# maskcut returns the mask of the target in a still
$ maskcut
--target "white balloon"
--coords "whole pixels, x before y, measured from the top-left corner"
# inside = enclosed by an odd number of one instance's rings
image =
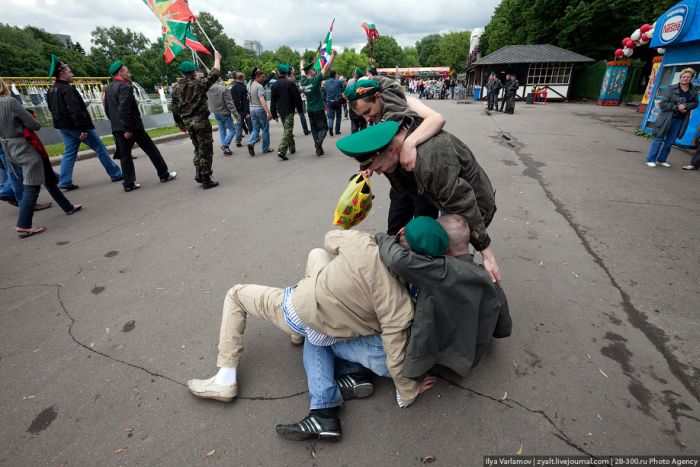
[[[649,41],[640,40],[639,43],[640,45],[644,45],[648,44]]]
[[[665,52],[665,48],[657,48],[657,52],[660,54],[664,54]]]
[[[625,47],[623,50],[623,54],[625,57],[629,57],[632,56],[633,52],[633,49]]]
[[[652,38],[654,34],[654,29],[650,29],[652,30],[647,31],[647,33],[646,33],[649,38]]]
[[[636,41],[639,40],[641,33],[639,29],[637,29],[632,33],[630,37],[631,39]]]

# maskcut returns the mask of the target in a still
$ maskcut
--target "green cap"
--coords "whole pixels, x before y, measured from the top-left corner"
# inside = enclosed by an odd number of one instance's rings
[[[379,91],[380,86],[378,82],[374,80],[366,78],[368,79],[360,79],[354,82],[354,83],[347,87],[343,94],[347,99],[349,101],[354,101],[361,98]]]
[[[366,72],[362,68],[358,67],[357,66],[354,70],[354,73],[358,75],[358,77],[362,77],[365,76]]]
[[[313,61],[307,64],[303,67],[303,71],[307,71],[315,66],[315,62]]]
[[[67,65],[60,61],[58,56],[51,54],[51,64],[49,72],[49,77],[54,77],[58,78],[60,71]]]
[[[123,64],[121,60],[116,60],[116,61],[112,63],[109,67],[108,71],[110,76],[113,76],[122,68]]]
[[[445,230],[435,219],[425,216],[421,216],[413,219],[407,224],[404,233],[411,250],[417,253],[434,257],[443,256],[447,250],[449,242],[448,236]]]
[[[196,71],[196,67],[194,63],[190,61],[184,61],[178,66],[178,70],[182,73],[184,74],[188,73],[192,73]]]
[[[290,69],[290,65],[286,64],[279,64],[278,63],[277,68],[280,73],[285,73],[285,74],[289,73]]]
[[[384,121],[355,133],[347,136],[337,141],[336,146],[339,150],[348,156],[354,158],[362,165],[366,164],[389,144],[399,130],[399,122],[393,121]]]

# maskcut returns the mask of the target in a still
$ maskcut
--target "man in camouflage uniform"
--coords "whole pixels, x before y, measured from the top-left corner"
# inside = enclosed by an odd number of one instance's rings
[[[271,109],[272,117],[276,122],[280,116],[283,124],[284,131],[282,140],[278,148],[278,157],[283,160],[288,160],[286,153],[288,149],[291,154],[296,153],[296,149],[293,132],[295,108],[301,115],[303,112],[303,106],[300,94],[296,84],[293,79],[286,78],[290,72],[290,66],[286,64],[278,64],[279,77],[271,88]]]
[[[214,67],[205,78],[196,78],[195,73],[196,68],[193,62],[186,61],[179,65],[178,70],[184,75],[178,82],[173,92],[172,109],[175,122],[181,131],[188,133],[195,148],[194,165],[196,170],[195,179],[205,189],[216,187],[219,183],[211,179],[212,171],[213,145],[212,128],[209,118],[210,112],[208,106],[207,92],[220,76],[220,68],[221,54],[215,50],[215,58]]]

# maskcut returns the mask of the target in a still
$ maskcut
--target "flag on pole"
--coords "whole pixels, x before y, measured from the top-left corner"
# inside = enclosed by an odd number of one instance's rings
[[[321,47],[317,56],[314,66],[315,70],[322,70],[323,68],[330,59],[332,52],[332,34],[333,26],[335,19],[334,17],[330,26],[329,30]]]
[[[380,36],[374,24],[372,23],[362,23],[361,27],[365,30],[367,37],[370,42],[380,37]]]
[[[191,23],[196,20],[196,16],[192,13],[186,0],[142,0],[160,21],[163,27],[162,31],[164,48],[164,55],[166,63],[170,63],[180,52],[186,48],[208,54],[210,53],[203,44],[197,40],[190,30]]]

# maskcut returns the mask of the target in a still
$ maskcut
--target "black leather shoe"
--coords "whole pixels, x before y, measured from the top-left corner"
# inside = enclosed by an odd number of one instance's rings
[[[209,178],[205,179],[207,180],[203,180],[202,184],[202,188],[204,189],[208,189],[213,188],[219,186],[219,182],[213,180]]]
[[[331,128],[329,131],[329,135],[332,136],[334,135],[333,131]]]
[[[174,172],[169,172],[167,176],[160,179],[161,182],[163,183],[168,182],[174,180],[177,176],[177,172],[173,171]]]
[[[238,143],[236,143],[235,146],[238,147],[242,147],[242,144]]]
[[[319,157],[323,155],[324,154],[323,151],[322,147],[319,143],[315,143],[315,147],[316,149],[315,151],[317,156]]]
[[[311,133],[311,131],[307,131],[309,130],[305,131],[304,130],[304,135],[307,135]]]
[[[125,186],[124,189],[125,192],[129,192],[140,188],[141,186],[140,184],[136,183],[133,184],[129,186]]]
[[[347,374],[349,375],[344,375],[336,379],[336,382],[339,387],[343,400],[349,400],[359,398],[365,398],[370,396],[374,392],[374,387],[369,377],[363,375],[353,374]]]
[[[289,150],[291,154],[295,154],[296,152],[296,148],[290,148],[290,150]]]
[[[70,191],[75,190],[79,188],[79,186],[74,184],[70,184],[72,185],[63,186],[59,186],[60,189],[67,192]]]
[[[198,183],[203,183],[203,182],[199,169],[196,169],[196,174],[195,172],[194,180]]]
[[[280,424],[276,426],[276,430],[279,435],[287,439],[300,441],[317,439],[322,441],[339,442],[342,435],[340,421],[338,418],[323,418],[316,415],[310,415],[297,423],[285,425]]]
[[[254,146],[252,144],[248,144],[247,146],[250,156],[255,156]]]
[[[283,161],[287,161],[288,159],[288,158],[285,154],[279,153],[277,153],[277,156]]]

